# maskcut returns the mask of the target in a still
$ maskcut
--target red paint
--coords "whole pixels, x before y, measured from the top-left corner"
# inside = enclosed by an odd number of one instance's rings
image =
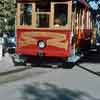
[[[70,51],[69,51],[71,46],[70,45],[69,40],[70,42],[70,35],[71,31],[69,30],[62,30],[58,29],[60,30],[52,29],[53,30],[49,29],[17,29],[17,42],[16,53],[24,55],[31,55],[36,56],[39,51],[40,53],[40,51],[44,53],[46,57],[47,56],[64,57],[68,57],[70,55]],[[21,47],[19,46],[18,42],[20,38],[21,34],[25,33],[23,32],[34,32],[32,33],[37,32],[56,32],[58,34],[65,34],[66,36],[66,40],[62,41],[59,42],[65,43],[65,41],[69,41],[68,42],[68,44],[67,49],[54,46],[50,45],[47,45],[44,49],[40,49],[38,46],[33,44],[34,45],[29,45]],[[45,40],[46,41],[52,37],[47,36],[49,37],[45,36],[43,37],[39,37],[33,36],[35,37],[31,37],[34,38],[38,41],[39,40]],[[66,43],[67,46],[67,42]]]

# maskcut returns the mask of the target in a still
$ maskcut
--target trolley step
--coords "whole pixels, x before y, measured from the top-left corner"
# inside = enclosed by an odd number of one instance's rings
[[[83,57],[82,53],[81,55],[73,55],[68,58],[67,62],[72,63],[74,63],[78,61],[79,60],[81,60],[79,59]]]

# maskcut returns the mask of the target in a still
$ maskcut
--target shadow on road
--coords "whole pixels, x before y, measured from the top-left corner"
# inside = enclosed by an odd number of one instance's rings
[[[90,53],[89,53],[82,58],[79,62],[81,62],[82,64],[82,62],[95,63],[100,63],[100,54],[96,52],[92,52]]]
[[[100,72],[97,72],[87,68],[77,63],[76,66],[77,64],[77,68],[78,67],[91,73],[100,77]]]
[[[63,88],[60,88],[52,84],[47,83],[41,84],[37,83],[32,86],[30,85],[24,85],[24,87],[20,90],[22,90],[21,94],[22,92],[22,99],[20,100],[100,100],[100,99],[97,99],[90,95],[84,92],[79,91],[75,91]]]
[[[53,67],[53,64],[45,65],[47,64],[39,64],[41,65],[37,64],[33,64],[32,67],[35,68],[33,67],[46,68],[50,68],[57,69],[55,68],[59,69],[58,68],[71,69],[73,68],[75,64],[72,63],[68,64],[70,63],[65,63],[67,64],[57,65],[55,63],[55,67]]]

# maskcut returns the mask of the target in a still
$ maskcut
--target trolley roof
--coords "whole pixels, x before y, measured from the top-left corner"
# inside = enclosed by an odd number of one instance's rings
[[[16,2],[24,3],[28,3],[32,2],[41,1],[45,2],[46,1],[53,1],[57,2],[66,1],[72,1],[70,0],[16,0]],[[81,3],[87,7],[89,8],[89,6],[86,1],[87,0],[71,0],[73,1],[77,1]]]

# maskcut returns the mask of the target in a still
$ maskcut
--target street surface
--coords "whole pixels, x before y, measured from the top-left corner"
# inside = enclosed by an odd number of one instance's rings
[[[7,75],[0,75],[0,100],[100,100],[100,56],[98,55],[92,55],[92,56],[84,58],[84,62],[83,60],[81,61],[71,69],[63,68],[58,68],[54,69],[49,67],[40,66],[42,67],[35,67],[27,69],[17,72],[15,72],[11,74],[7,73]],[[14,69],[24,68],[24,66],[13,66],[13,63],[9,55],[7,54],[0,62],[0,73]]]

